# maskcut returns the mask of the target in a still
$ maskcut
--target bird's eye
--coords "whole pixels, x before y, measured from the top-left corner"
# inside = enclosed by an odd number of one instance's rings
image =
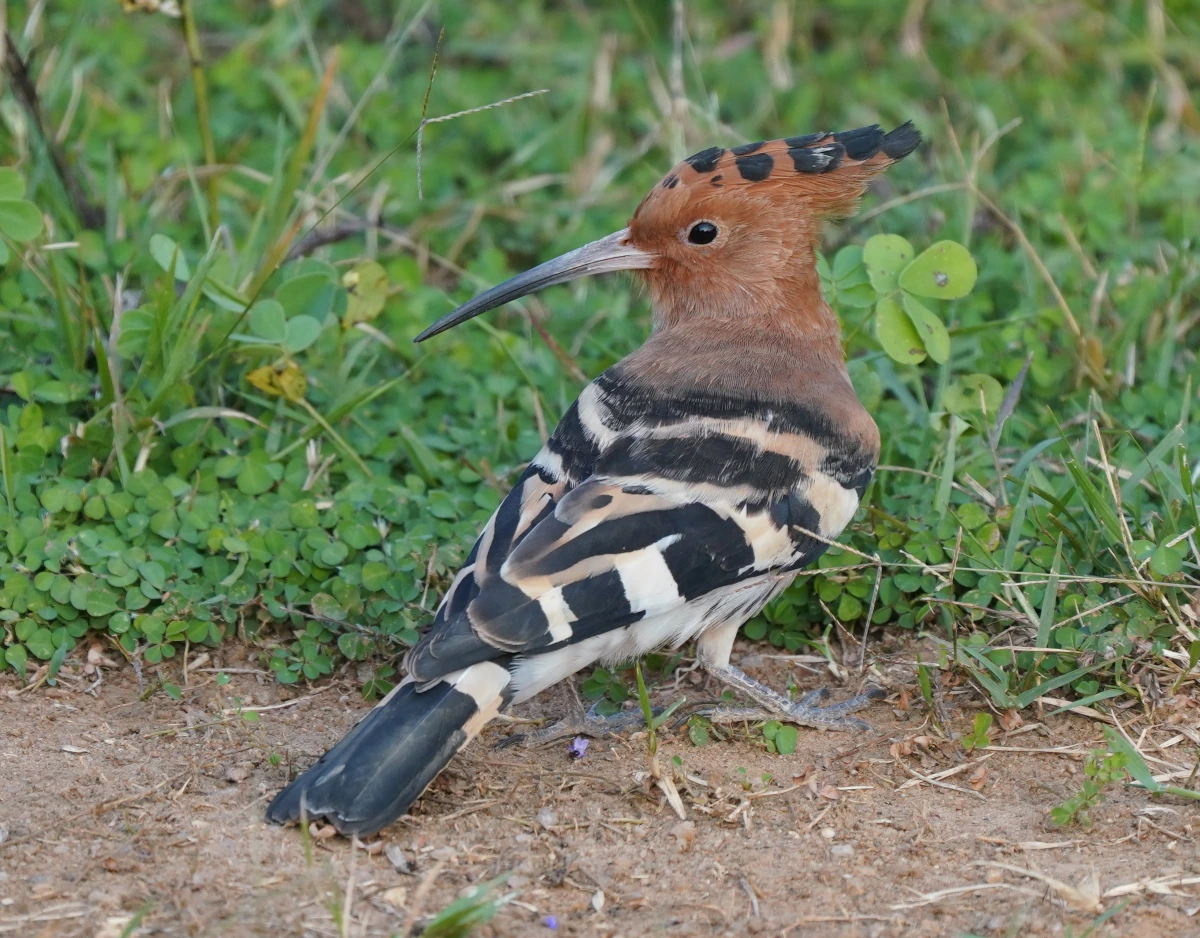
[[[689,242],[695,244],[702,245],[711,243],[718,236],[718,228],[710,222],[702,221],[692,227],[689,231],[687,237]]]

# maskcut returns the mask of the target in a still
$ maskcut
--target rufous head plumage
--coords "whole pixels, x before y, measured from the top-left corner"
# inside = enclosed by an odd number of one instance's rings
[[[877,125],[839,133],[817,133],[724,149],[715,147],[698,152],[673,168],[642,200],[627,228],[541,265],[481,294],[420,334],[418,342],[481,313],[543,287],[595,273],[619,270],[638,270],[650,289],[656,328],[672,327],[695,317],[741,320],[763,317],[800,329],[829,329],[815,266],[815,250],[822,219],[851,213],[873,176],[915,150],[922,137],[910,121],[887,134]]]
[[[802,328],[818,328],[815,307],[821,304],[814,258],[821,220],[851,213],[872,177],[909,153],[920,143],[920,136],[910,122],[886,134],[876,125],[840,133],[820,133],[744,145],[725,150],[713,147],[683,160],[644,198],[629,226],[629,242],[654,256],[655,263],[645,271],[658,326],[671,325],[696,317],[742,320],[763,317],[794,322]]]

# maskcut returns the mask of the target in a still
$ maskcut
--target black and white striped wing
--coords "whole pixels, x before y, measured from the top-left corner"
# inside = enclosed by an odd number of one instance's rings
[[[417,680],[428,680],[471,664],[507,654],[540,652],[558,645],[574,643],[640,620],[666,614],[705,594],[762,573],[807,565],[825,549],[826,545],[786,525],[794,509],[803,517],[808,507],[797,500],[785,500],[768,510],[749,511],[744,507],[688,500],[684,497],[651,493],[641,487],[591,480],[569,491],[521,539],[497,570],[478,581],[478,561],[469,588],[460,583],[452,604],[441,609],[432,630],[410,655],[408,667]]]
[[[446,597],[430,631],[411,652],[406,665],[417,680],[430,680],[480,661],[546,651],[668,613],[703,595],[767,573],[799,569],[817,558],[850,519],[873,464],[873,454],[837,453],[808,439],[801,448],[810,458],[771,449],[782,435],[770,427],[777,413],[747,410],[734,422],[675,410],[650,420],[644,411],[622,415],[611,383],[607,392],[599,381],[585,390],[534,463],[498,509]],[[839,481],[823,471],[836,463]]]

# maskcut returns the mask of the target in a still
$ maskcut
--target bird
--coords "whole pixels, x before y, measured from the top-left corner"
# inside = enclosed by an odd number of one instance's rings
[[[837,317],[823,297],[815,260],[822,219],[851,215],[872,177],[915,150],[923,138],[910,120],[887,133],[878,125],[702,150],[673,167],[644,197],[626,227],[490,288],[421,332],[418,343],[531,292],[589,275],[631,270],[648,291],[653,321],[645,344],[588,383],[491,517],[436,610],[431,626],[404,657],[405,677],[344,738],[273,798],[266,817],[276,823],[323,819],[345,836],[371,836],[401,816],[454,756],[498,714],[591,665],[616,663],[694,640],[699,667],[748,700],[746,705],[719,704],[707,714],[713,722],[771,719],[836,730],[860,731],[871,727],[853,714],[886,694],[877,686],[835,705],[821,706],[822,690],[795,701],[753,678],[729,662],[737,631],[834,542],[857,511],[879,459],[880,433],[850,384]],[[605,721],[592,710],[586,721],[598,734]]]

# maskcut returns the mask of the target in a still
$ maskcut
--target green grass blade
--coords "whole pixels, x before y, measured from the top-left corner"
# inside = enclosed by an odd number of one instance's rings
[[[1037,457],[1044,451],[1063,439],[1060,435],[1043,440],[1029,449],[1021,456],[1008,473],[1010,479],[1019,480],[1027,478],[1026,473]]]
[[[1053,716],[1061,713],[1066,712],[1104,700],[1124,695],[1124,691],[1119,689],[1113,688],[1090,695],[1079,700],[1073,701],[1068,704],[1048,712],[1045,716]]]
[[[637,685],[639,703],[644,717],[648,733],[648,747],[651,757],[655,754],[657,749],[656,726],[654,722],[653,711],[649,698],[641,667],[641,661],[639,658],[635,663],[635,673]]]
[[[493,894],[509,878],[507,873],[472,888],[470,893],[455,900],[425,924],[421,934],[424,938],[464,938],[478,927],[490,921],[497,913],[503,900]]]
[[[1133,501],[1137,487],[1149,474],[1159,468],[1166,468],[1163,464],[1166,457],[1186,439],[1184,427],[1177,425],[1168,432],[1153,449],[1149,452],[1121,485],[1122,501]],[[1174,485],[1174,471],[1166,474]],[[1182,496],[1182,491],[1176,493]]]
[[[1124,754],[1127,760],[1126,767],[1137,783],[1149,791],[1160,792],[1164,789],[1161,784],[1154,780],[1152,773],[1139,751],[1116,729],[1106,726],[1104,732],[1110,752]]]
[[[1017,706],[1022,709],[1030,705],[1046,693],[1077,680],[1112,663],[1111,661],[1102,660],[1087,666],[1081,667],[1047,680],[1016,696]]]
[[[1006,542],[1002,565],[1002,569],[1006,571],[1012,571],[1017,550],[1029,505],[1030,497],[1030,480],[1027,474],[1023,481],[1019,496],[1014,507],[1008,536]]]
[[[1049,647],[1054,620],[1056,605],[1062,555],[1062,537],[1057,540],[1054,556],[1047,585],[1044,594],[1038,621],[1038,630],[1037,643],[1038,647]]]
[[[12,480],[10,473],[10,457],[8,437],[5,426],[0,422],[0,475],[2,479],[9,519],[9,523],[15,525],[17,519],[14,507]]]
[[[954,479],[957,441],[960,434],[967,426],[958,416],[952,415],[949,422],[949,429],[946,441],[945,457],[934,502],[934,509],[939,516],[944,516],[948,508]]]
[[[1067,446],[1064,461],[1084,508],[1096,524],[1103,528],[1111,542],[1120,543],[1122,539],[1122,533],[1115,509],[1109,500],[1110,496],[1104,492],[1092,481],[1087,472],[1080,464],[1073,451]]]
[[[1007,683],[1007,674],[1002,667],[990,659],[983,650],[969,645],[960,645],[960,663],[973,667],[973,663],[961,658],[963,651],[984,666],[997,680]]]

